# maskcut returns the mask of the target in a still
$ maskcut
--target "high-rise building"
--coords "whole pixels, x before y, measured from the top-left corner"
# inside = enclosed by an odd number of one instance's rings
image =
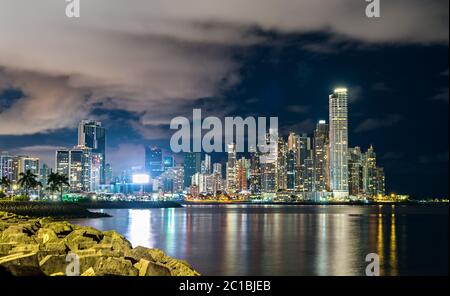
[[[92,149],[84,146],[78,146],[71,149],[61,149],[56,151],[56,172],[63,175],[67,176],[69,181],[70,187],[72,191],[93,191],[92,184]]]
[[[201,163],[201,172],[204,174],[210,174],[211,172],[211,155],[207,154],[205,154],[205,158]]]
[[[184,186],[189,188],[192,184],[192,176],[196,173],[201,171],[201,154],[197,152],[192,152],[188,153],[185,153],[184,156]]]
[[[184,188],[184,168],[180,166],[176,166],[171,169],[172,175],[172,179],[173,193],[179,193],[183,192]]]
[[[13,181],[14,177],[14,168],[13,164],[14,160],[13,156],[9,155],[9,154],[5,152],[0,155],[0,179],[4,177],[11,181]]]
[[[84,120],[79,123],[78,132],[78,146],[83,147],[91,148],[91,152],[92,156],[96,158],[99,162],[99,184],[105,184],[106,180],[105,170],[106,168],[106,131],[101,122],[93,120]]]
[[[227,192],[234,193],[236,192],[237,186],[237,164],[236,147],[236,143],[232,143],[228,145],[228,157],[227,166],[226,177],[227,187],[226,185]]]
[[[282,136],[278,137],[277,158],[277,169],[276,167],[277,173],[276,171],[277,177],[277,190],[286,190],[287,188],[287,163],[286,165],[287,157],[288,145],[287,145],[284,140]]]
[[[16,156],[13,161],[14,173],[14,177],[17,181],[20,177],[20,174],[25,172],[29,170],[32,173],[38,176],[39,176],[40,173],[39,158],[24,156]]]
[[[261,191],[267,193],[272,193],[277,191],[277,168],[278,146],[278,134],[273,130],[269,130],[269,133],[266,134],[266,141],[261,153],[260,154],[261,178]]]
[[[156,147],[146,147],[145,150],[145,168],[148,173],[152,179],[155,179],[160,176],[163,170],[163,162],[162,151],[160,148]]]
[[[236,188],[237,192],[246,191],[248,190],[248,183],[250,172],[250,164],[249,160],[244,157],[242,157],[237,161],[236,172]]]
[[[335,198],[343,198],[348,197],[349,193],[348,188],[348,98],[347,89],[341,88],[337,88],[329,97],[329,126],[330,164],[330,188]]]
[[[255,152],[251,152],[250,167],[250,191],[254,193],[259,193],[261,190],[261,170],[260,159],[260,155],[258,151],[253,151]]]
[[[306,161],[308,158],[312,158],[312,152],[311,137],[304,133],[298,137],[298,143],[297,160],[298,166],[297,164],[298,172],[298,190],[304,192],[312,191],[310,189],[311,182],[308,183],[308,175],[309,173]]]
[[[297,173],[296,158],[296,154],[295,150],[290,150],[287,152],[286,161],[286,166],[287,186],[287,190],[291,191],[295,191],[297,186]]]
[[[214,163],[213,166],[213,173],[217,173],[218,174],[222,177],[222,164],[220,163]]]
[[[48,185],[48,178],[49,176],[52,172],[52,168],[51,168],[47,166],[49,165],[43,164],[40,171],[40,175],[39,180],[41,183],[43,188],[46,188]]]
[[[313,191],[318,191],[320,192],[329,191],[329,151],[328,147],[329,133],[329,128],[325,121],[321,120],[317,125],[314,134],[314,139],[313,156],[314,166]]]
[[[353,148],[349,148],[348,171],[349,169],[349,193],[351,196],[360,197],[364,192],[363,175],[364,161],[362,152],[359,146]]]
[[[165,157],[164,155],[163,166],[163,170],[165,171],[169,169],[174,167],[175,165],[175,161],[173,155],[166,155]]]

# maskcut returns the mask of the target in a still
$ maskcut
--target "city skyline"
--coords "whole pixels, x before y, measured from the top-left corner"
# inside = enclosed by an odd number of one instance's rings
[[[330,198],[343,199],[351,198],[361,199],[385,196],[386,192],[384,168],[380,168],[372,145],[364,154],[359,146],[348,148],[348,89],[337,87],[329,97],[329,124],[324,120],[319,120],[313,134],[289,132],[289,136],[278,135],[278,131],[270,127],[266,132],[266,141],[263,145],[258,141],[258,147],[249,147],[249,151],[237,155],[236,142],[239,135],[235,135],[232,143],[226,144],[228,158],[222,171],[222,163],[212,163],[211,154],[195,152],[182,153],[184,160],[181,164],[176,162],[174,156],[180,153],[164,152],[161,148],[154,146],[145,146],[145,162],[139,167],[130,167],[123,171],[113,171],[113,166],[106,161],[107,132],[100,121],[82,120],[78,126],[78,144],[71,149],[56,149],[55,154],[55,166],[52,171],[68,177],[68,184],[72,192],[134,193],[135,186],[144,181],[143,173],[150,176],[149,191],[178,194],[186,192],[195,197],[200,194],[216,196],[220,191],[231,195],[248,193],[265,195],[280,192],[290,192],[303,200],[323,201]],[[51,170],[44,162],[41,171],[39,159],[26,156],[14,156],[4,152],[0,156],[0,175],[16,183],[20,174],[28,170],[38,176],[44,190]],[[245,135],[249,137],[248,133],[257,132],[249,129]],[[226,134],[225,140],[229,138]]]

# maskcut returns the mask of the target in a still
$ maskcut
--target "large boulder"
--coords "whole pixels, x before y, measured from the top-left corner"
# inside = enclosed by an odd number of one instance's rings
[[[96,275],[109,276],[138,276],[138,270],[132,265],[131,261],[125,259],[123,258],[109,257],[107,258],[103,258],[99,260],[94,268]]]
[[[54,222],[46,220],[40,220],[41,225],[42,223],[42,228],[45,228],[50,229],[56,234],[58,238],[62,238],[66,236],[72,232],[74,228],[73,225],[67,222]]]
[[[39,263],[37,257],[37,253],[30,253],[26,254],[22,253],[18,253],[10,255],[0,258],[0,266],[6,271],[12,275],[17,276],[37,276],[46,275],[40,270]]]
[[[171,274],[170,270],[166,267],[161,264],[154,262],[149,261],[145,259],[140,259],[140,261],[134,265],[139,271],[139,276],[170,276]]]
[[[65,274],[66,269],[68,262],[66,262],[66,255],[48,255],[38,262],[41,270],[47,275],[51,275],[59,273],[61,273]]]

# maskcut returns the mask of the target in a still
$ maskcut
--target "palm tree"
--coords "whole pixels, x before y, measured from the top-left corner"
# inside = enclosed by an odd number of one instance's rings
[[[1,178],[0,184],[5,191],[8,191],[11,185],[11,181],[6,177],[2,177],[2,180]]]
[[[55,191],[59,191],[60,193],[60,199],[62,202],[63,190],[64,186],[70,186],[68,177],[64,175],[62,175],[58,173],[52,173],[49,175],[48,182],[49,186],[48,189],[52,192],[52,196]]]
[[[30,189],[33,189],[39,186],[42,186],[42,184],[36,180],[37,177],[39,177],[30,171],[32,170],[28,170],[24,173],[21,173],[19,174],[20,178],[18,181],[18,183],[21,187],[25,189],[26,195],[28,198]]]
[[[11,185],[11,181],[6,177],[2,177],[2,179],[0,181],[1,188],[0,189],[0,193],[4,194],[2,195],[5,196],[6,196],[6,193],[8,192]],[[6,192],[5,194],[1,193],[3,192]]]

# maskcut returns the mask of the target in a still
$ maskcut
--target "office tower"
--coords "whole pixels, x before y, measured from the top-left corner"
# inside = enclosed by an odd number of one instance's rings
[[[196,173],[201,171],[201,154],[197,152],[188,153],[184,153],[184,186],[186,187],[190,187],[192,183],[192,176]]]
[[[349,173],[349,193],[351,196],[360,197],[364,193],[363,174],[363,166],[364,162],[362,153],[360,147],[356,146],[358,147],[350,148],[349,149],[348,167]]]
[[[163,170],[163,164],[162,151],[160,148],[156,147],[146,147],[145,150],[145,169],[152,179],[155,179],[160,176]]]
[[[253,151],[255,152],[251,152],[250,157],[251,155],[250,164],[250,191],[254,193],[259,193],[261,190],[261,170],[260,159],[260,155],[258,151]]]
[[[307,159],[312,157],[311,152],[312,154],[311,147],[311,138],[307,134],[303,134],[298,137],[298,146],[297,157],[298,167],[297,165],[298,171],[298,190],[304,192],[312,191],[308,189],[311,183],[306,184],[308,176],[308,170],[306,162]]]
[[[61,149],[56,151],[56,172],[63,175],[67,176],[68,178],[71,190],[81,192],[92,191],[91,175],[92,163],[92,150],[84,146],[78,146],[71,149]]]
[[[329,97],[329,123],[330,127],[329,130],[330,160],[330,188],[335,198],[343,198],[348,197],[349,192],[348,191],[348,100],[347,89],[341,88],[335,90]]]
[[[214,163],[213,166],[213,173],[217,173],[218,174],[222,177],[222,164],[220,163]]]
[[[329,163],[328,150],[329,128],[325,121],[321,120],[317,125],[314,134],[314,145],[313,149],[314,171],[313,191],[320,192],[329,191]]]
[[[290,150],[287,152],[286,161],[286,172],[287,190],[291,191],[295,191],[296,190],[297,180],[297,173],[296,158],[296,154],[295,150]]]
[[[303,177],[303,188],[304,192],[313,192],[314,174],[314,162],[312,156],[312,150],[309,157],[305,159],[305,163],[304,165],[305,171]]]
[[[39,181],[41,182],[43,188],[46,188],[48,185],[48,177],[52,172],[52,168],[49,167],[45,164],[43,164],[40,171]]]
[[[165,157],[164,155],[163,166],[163,170],[165,171],[169,169],[174,167],[175,165],[174,157],[171,155],[166,155]]]
[[[227,184],[226,189],[227,187],[227,192],[232,193],[236,192],[237,182],[236,151],[236,144],[234,143],[230,143],[232,144],[228,144],[228,158],[227,165],[226,180]]]
[[[25,172],[29,170],[32,173],[38,176],[39,176],[40,169],[39,164],[39,158],[30,157],[26,156],[17,156],[13,158],[13,167],[14,177],[17,181],[20,177],[20,174]]]
[[[192,177],[192,187],[197,187],[200,194],[205,194],[212,193],[212,175],[208,175],[197,172]]]
[[[364,193],[369,196],[384,195],[385,193],[385,179],[384,172],[383,168],[377,167],[376,154],[372,145],[368,149],[364,156],[363,161],[364,159],[363,167],[364,165],[363,172],[363,179]]]
[[[296,152],[298,149],[299,139],[297,134],[293,132],[290,132],[288,138],[288,150]]]
[[[376,175],[377,183],[376,194],[384,196],[386,194],[385,189],[385,178],[384,169],[380,167],[377,167]]]
[[[288,147],[283,138],[282,136],[278,137],[277,158],[277,169],[276,167],[277,173],[276,171],[277,177],[277,190],[286,190],[287,188],[287,182],[286,159],[287,155]]]
[[[266,136],[266,141],[262,150],[263,152],[260,153],[261,179],[261,191],[267,193],[272,193],[277,191],[277,168],[278,146],[278,135],[273,130],[269,130],[269,132]]]
[[[92,153],[91,151],[91,182],[90,180],[91,186],[91,191],[95,191],[99,190],[101,182],[101,176],[103,165],[103,158],[101,154],[97,153]],[[107,172],[106,168],[105,171],[105,184],[107,181],[107,176],[106,178]],[[84,149],[88,149],[90,148],[84,147]],[[83,146],[79,146],[82,147],[83,149]]]
[[[249,178],[250,164],[249,160],[243,157],[237,161],[236,174],[237,174],[236,179],[236,186],[237,192],[246,191],[248,190],[248,182]]]
[[[13,156],[9,155],[9,154],[5,152],[0,155],[0,179],[4,177],[11,181],[14,179],[13,162]]]
[[[113,173],[112,169],[111,164],[107,163],[105,167],[105,184],[109,184],[108,185],[112,183],[113,177]]]
[[[184,168],[180,166],[176,166],[171,169],[172,173],[172,179],[173,193],[182,193],[185,187],[184,186]]]
[[[203,162],[202,163],[202,167],[201,169],[202,173],[206,174],[210,174],[211,172],[211,156],[209,154],[205,154],[205,158]]]
[[[84,120],[80,122],[78,129],[78,146],[92,148],[91,152],[92,156],[96,158],[99,162],[99,174],[100,178],[99,183],[101,184],[105,184],[106,178],[105,174],[106,162],[106,131],[101,122],[92,120]]]

